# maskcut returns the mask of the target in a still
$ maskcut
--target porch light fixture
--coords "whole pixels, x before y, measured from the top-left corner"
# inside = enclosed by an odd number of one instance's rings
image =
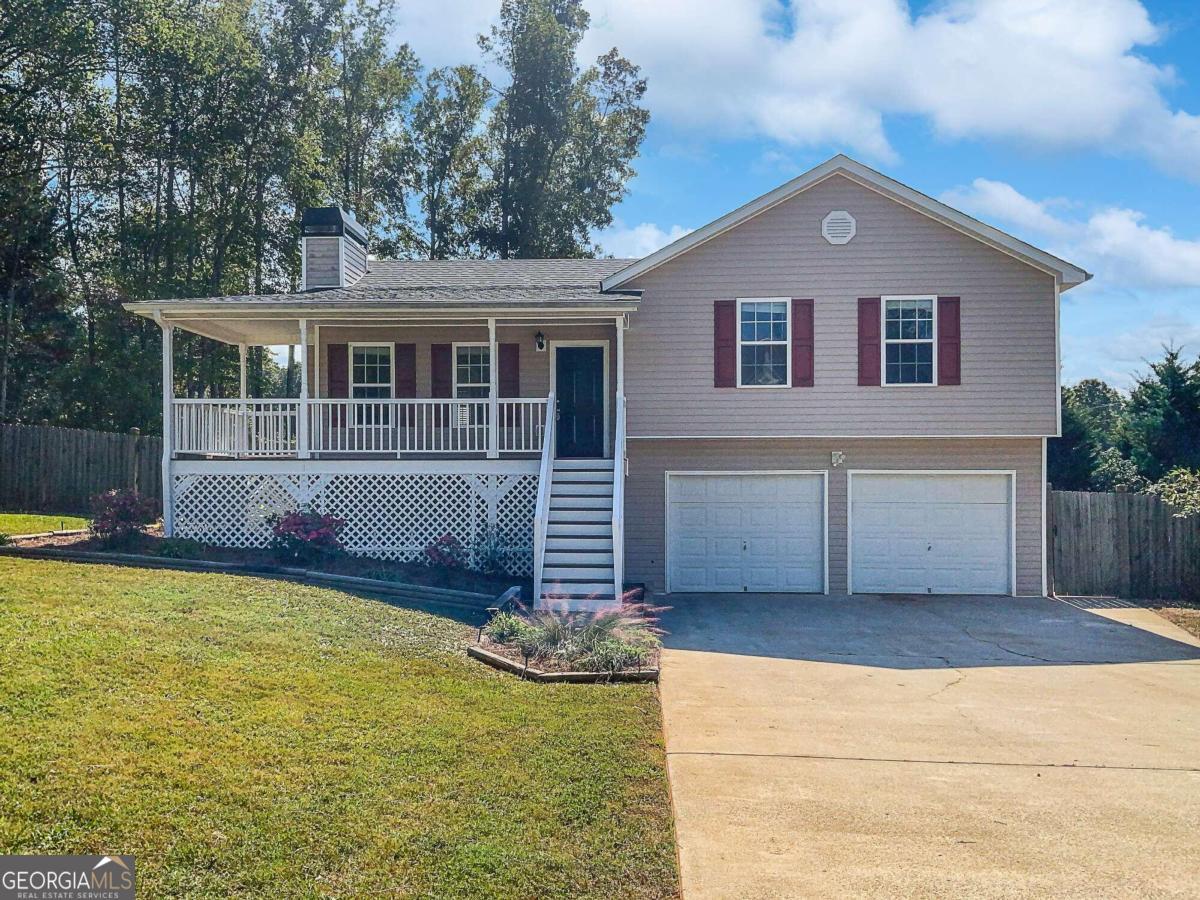
[[[546,342],[545,335],[539,330],[535,335],[535,348],[537,352],[542,352],[546,350]]]

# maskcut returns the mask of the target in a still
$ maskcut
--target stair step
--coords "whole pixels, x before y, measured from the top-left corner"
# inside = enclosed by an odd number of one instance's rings
[[[594,595],[609,599],[614,598],[614,586],[611,580],[606,583],[602,582],[580,582],[556,584],[547,576],[543,578],[543,595],[553,595],[585,598]]]
[[[611,520],[611,515],[607,515],[604,519],[590,522],[574,523],[555,521],[552,514],[547,529],[547,539],[557,539],[565,537],[588,539],[604,539],[610,546],[612,541]]]
[[[574,566],[581,567],[607,567],[610,572],[614,561],[614,556],[611,550],[607,551],[547,550],[544,556],[544,567]]]
[[[613,470],[613,459],[596,459],[555,459],[553,465],[555,471],[574,469]]]
[[[549,532],[544,546],[547,552],[572,551],[586,552],[591,551],[612,551],[613,545],[611,534],[606,537],[589,534],[585,536],[575,535],[564,537],[549,536]]]
[[[543,582],[603,582],[606,578],[610,584],[613,578],[613,567],[565,566],[544,566],[543,571]]]
[[[577,496],[563,497],[551,495],[550,508],[552,514],[555,510],[574,509],[607,510],[611,519],[612,505],[612,496]]]
[[[613,481],[612,470],[593,471],[579,470],[554,471],[552,484],[556,487],[560,484],[593,483],[603,483],[611,486]]]
[[[589,532],[594,532],[595,526],[602,522],[606,523],[612,534],[612,506],[607,509],[550,509],[550,524],[551,528],[561,523],[570,523],[575,524],[590,523],[588,527]]]
[[[561,483],[556,481],[552,483],[551,497],[595,495],[612,497],[613,487],[612,482],[604,483],[587,482],[583,483]]]

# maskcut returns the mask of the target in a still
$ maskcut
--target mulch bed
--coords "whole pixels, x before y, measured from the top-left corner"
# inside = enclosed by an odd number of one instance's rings
[[[557,659],[540,659],[526,663],[522,654],[516,648],[491,641],[486,635],[481,635],[479,641],[468,648],[468,655],[484,663],[532,681],[550,683],[561,682],[584,683],[633,682],[657,682],[659,678],[659,656],[656,652],[644,667],[634,670],[627,670],[615,673],[603,672],[589,672],[572,670],[569,664]]]
[[[347,555],[338,555],[309,564],[304,564],[306,568],[327,573],[440,588],[498,595],[514,585],[521,585],[523,596],[531,596],[532,586],[528,579],[491,575]],[[90,534],[56,534],[14,541],[15,547],[134,554],[162,557],[164,539],[159,526],[153,526],[117,548],[107,546]],[[194,558],[202,561],[265,567],[296,564],[282,562],[269,550],[232,548],[203,545]]]

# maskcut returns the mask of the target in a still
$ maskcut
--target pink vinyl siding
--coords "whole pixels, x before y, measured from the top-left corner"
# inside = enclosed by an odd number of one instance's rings
[[[626,338],[626,387],[630,436],[905,435],[1053,435],[1057,427],[1055,294],[1053,277],[845,178],[837,175],[638,278],[630,286],[645,291]],[[714,384],[714,303],[737,297],[813,297],[814,325],[814,387],[801,391],[719,390]],[[916,294],[959,298],[962,384],[933,388],[859,386],[859,298]],[[857,220],[857,235],[846,245],[832,246],[821,237],[821,219],[832,209],[847,209]]]
[[[626,580],[645,583],[655,592],[664,589],[665,521],[665,472],[670,471],[703,471],[808,470],[829,472],[829,570],[831,594],[846,592],[848,498],[846,473],[848,469],[1013,470],[1017,473],[1015,510],[1017,594],[1040,595],[1042,588],[1042,440],[1004,439],[820,440],[631,440],[628,445],[629,473],[626,488]],[[845,453],[845,463],[837,468],[830,465],[832,451]]]

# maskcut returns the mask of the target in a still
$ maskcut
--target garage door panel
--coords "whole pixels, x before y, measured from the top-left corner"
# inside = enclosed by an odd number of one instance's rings
[[[669,580],[672,591],[707,591],[716,592],[773,591],[819,592],[824,589],[824,484],[821,475],[703,474],[669,476],[668,522]]]
[[[1011,521],[1009,475],[884,474],[855,474],[851,483],[851,545],[852,586],[856,592],[901,593],[1010,593]]]

